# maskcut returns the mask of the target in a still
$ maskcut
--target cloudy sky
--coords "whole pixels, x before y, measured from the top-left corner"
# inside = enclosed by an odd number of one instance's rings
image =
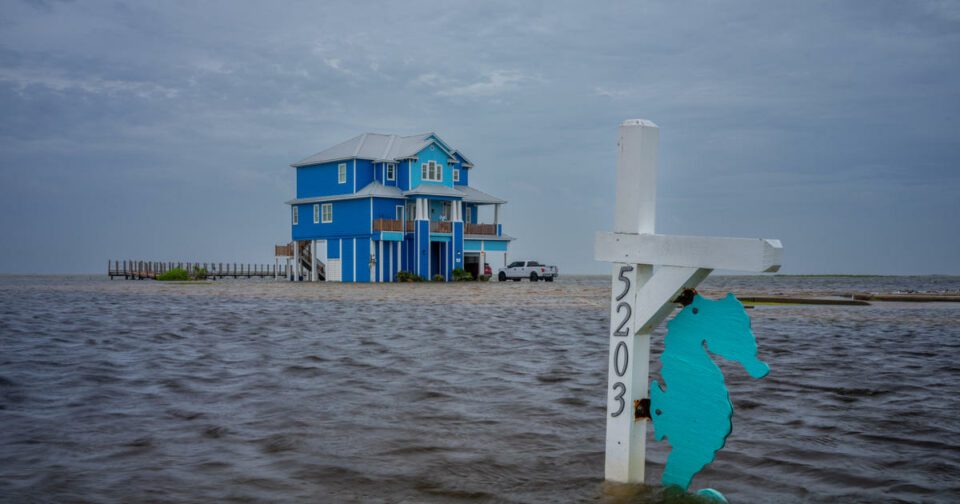
[[[612,227],[617,126],[625,118],[648,118],[661,126],[658,232],[780,238],[786,247],[784,273],[960,273],[960,4],[954,1],[534,2],[238,2],[76,2],[8,0],[0,3],[0,272],[102,272],[111,258],[272,263],[272,246],[290,239],[286,201],[294,192],[292,162],[364,131],[405,134],[434,130],[476,162],[471,184],[510,201],[502,213],[506,232],[517,237],[510,257],[542,259],[569,273],[601,273],[609,268],[592,260],[593,234]]]

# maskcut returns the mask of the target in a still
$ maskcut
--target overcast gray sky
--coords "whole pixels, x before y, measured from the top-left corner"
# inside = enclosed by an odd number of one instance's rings
[[[612,227],[617,126],[625,118],[648,118],[661,126],[658,232],[781,238],[786,248],[784,273],[960,273],[960,3],[954,1],[534,2],[101,2],[17,1],[0,2],[0,272],[103,272],[109,259],[272,262],[272,246],[290,239],[286,201],[294,194],[293,162],[364,131],[407,134],[433,130],[476,162],[470,184],[509,201],[502,214],[505,232],[516,237],[510,257],[542,259],[569,273],[606,273],[608,268],[592,259],[593,234]]]

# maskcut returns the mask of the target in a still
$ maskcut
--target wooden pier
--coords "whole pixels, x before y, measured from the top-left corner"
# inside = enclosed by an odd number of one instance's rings
[[[164,273],[176,268],[183,269],[197,279],[250,278],[263,278],[286,279],[290,277],[290,266],[277,264],[200,263],[188,262],[165,262],[130,260],[116,261],[110,260],[108,264],[108,276],[112,279],[116,277],[139,280],[144,279],[155,279]]]

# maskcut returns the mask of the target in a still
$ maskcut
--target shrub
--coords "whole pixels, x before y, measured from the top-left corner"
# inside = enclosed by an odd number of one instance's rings
[[[461,268],[457,268],[452,271],[452,277],[454,281],[473,281],[473,275],[469,272]]]
[[[405,271],[401,271],[397,273],[397,282],[420,282],[424,281],[423,277],[410,272]]]
[[[157,276],[156,279],[162,281],[187,281],[191,279],[190,275],[185,269],[179,268],[173,268]]]
[[[479,276],[478,280],[482,282],[487,282],[490,280],[491,276],[489,275],[483,275]]]
[[[445,281],[445,277],[443,275],[437,274],[438,275],[433,275],[435,276],[431,279],[435,282],[443,282]]]

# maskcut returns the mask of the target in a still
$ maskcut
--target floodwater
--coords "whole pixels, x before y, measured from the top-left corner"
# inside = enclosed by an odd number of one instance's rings
[[[182,285],[88,277],[6,277],[0,277],[0,502],[653,502],[677,500],[656,487],[669,444],[649,441],[647,487],[603,483],[609,279],[568,277],[554,283],[484,283],[433,285],[337,285],[244,280]],[[717,460],[694,479],[692,489],[715,487],[733,502],[960,502],[960,303],[875,303],[870,306],[761,306],[749,311],[769,376],[755,381],[734,364],[722,363],[735,407],[733,432]],[[935,291],[960,291],[960,277],[805,278],[785,277],[714,277],[702,289],[709,296],[731,290],[739,294]],[[654,358],[661,350],[662,332],[654,336]]]

